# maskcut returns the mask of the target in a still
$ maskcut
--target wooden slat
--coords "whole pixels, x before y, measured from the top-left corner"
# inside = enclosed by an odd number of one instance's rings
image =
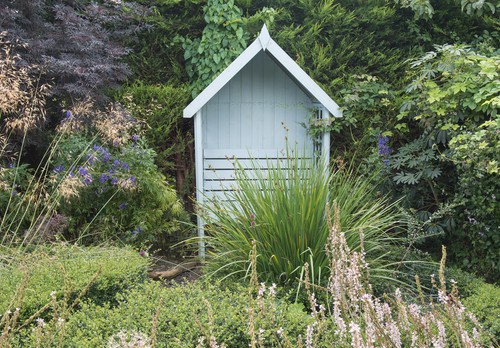
[[[219,170],[224,169],[226,170],[238,168],[247,169],[259,169],[266,170],[272,168],[277,168],[284,169],[289,168],[289,162],[285,160],[281,159],[272,159],[264,160],[260,159],[258,160],[238,159],[237,163],[240,165],[236,166],[236,160],[226,159],[205,159],[204,164],[204,170]],[[298,161],[299,169],[301,168],[300,160]]]
[[[237,181],[235,180],[208,180],[210,181],[205,181],[204,186],[205,192],[212,191],[221,191],[226,190],[231,191],[237,188],[238,186]]]
[[[229,169],[222,169],[224,170],[218,169],[220,170],[204,170],[204,181],[213,180],[235,180],[237,177],[237,173],[235,173],[235,170]],[[240,177],[242,175],[250,179],[258,179],[259,177],[266,178],[268,173],[266,169],[257,171],[250,169],[246,169],[244,173],[240,173]],[[306,168],[304,169],[299,169],[299,171],[303,171],[303,170],[307,171],[310,169]],[[283,171],[287,171],[290,169],[282,168]],[[286,176],[289,173],[285,173]]]
[[[287,154],[284,149],[255,149],[251,150],[241,149],[204,149],[204,159],[211,159],[232,158],[234,157],[240,159],[249,159],[253,158],[258,159],[268,159],[266,158],[274,159],[278,158],[282,159],[286,158]],[[299,151],[300,158],[311,158],[312,154],[302,155]],[[294,156],[293,152],[287,155]]]
[[[204,170],[204,179],[207,180],[220,180],[235,179],[235,171],[234,169],[231,169],[227,170]]]
[[[230,199],[224,191],[208,191],[206,192],[205,193],[205,198],[209,200],[216,199],[220,201],[230,201]]]

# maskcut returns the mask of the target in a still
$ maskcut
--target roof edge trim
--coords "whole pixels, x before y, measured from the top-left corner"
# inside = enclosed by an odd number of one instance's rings
[[[219,75],[183,110],[183,118],[191,118],[242,69],[261,51],[266,51],[274,57],[276,61],[282,68],[286,70],[313,96],[335,117],[342,117],[342,112],[339,107],[313,79],[283,50],[270,36],[265,23],[260,34],[254,42],[249,46]]]

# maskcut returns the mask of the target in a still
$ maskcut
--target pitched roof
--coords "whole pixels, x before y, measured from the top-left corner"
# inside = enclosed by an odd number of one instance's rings
[[[263,51],[270,55],[301,87],[307,93],[313,97],[329,111],[334,117],[341,117],[342,113],[339,107],[324,91],[270,36],[265,23],[260,34],[255,41],[242,52],[219,76],[196,97],[183,111],[183,118],[191,118],[240,71],[260,52]]]

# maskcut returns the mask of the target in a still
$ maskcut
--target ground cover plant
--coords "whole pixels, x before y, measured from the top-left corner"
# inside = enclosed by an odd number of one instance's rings
[[[9,248],[2,247],[1,251],[0,276],[2,280],[2,291],[0,295],[0,309],[2,313],[20,307],[19,319],[24,321],[30,317],[46,304],[54,295],[58,299],[65,297],[72,302],[85,290],[85,298],[90,299],[95,303],[112,303],[115,298],[115,294],[144,281],[150,261],[142,256],[136,251],[129,247],[100,247],[84,248],[76,246],[62,244],[49,247],[41,248],[31,252],[25,252]],[[47,313],[37,313],[41,317],[47,317]]]

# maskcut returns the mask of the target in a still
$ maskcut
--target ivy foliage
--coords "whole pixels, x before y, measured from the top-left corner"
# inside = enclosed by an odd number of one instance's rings
[[[191,87],[193,98],[197,95],[245,49],[248,38],[248,34],[244,31],[242,17],[240,9],[235,5],[233,0],[226,1],[218,0],[209,0],[204,9],[204,17],[206,25],[203,31],[201,39],[179,38],[183,42],[184,54],[184,58],[186,62],[186,69],[191,82]]]

